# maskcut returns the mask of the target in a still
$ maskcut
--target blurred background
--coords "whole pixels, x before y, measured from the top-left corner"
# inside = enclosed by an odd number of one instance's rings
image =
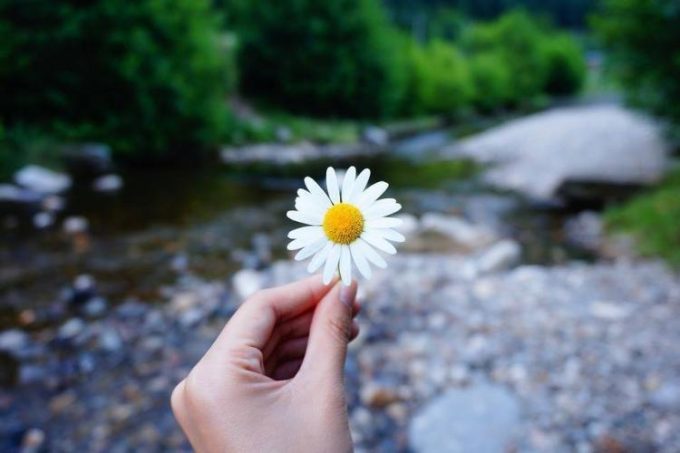
[[[286,233],[295,226],[284,217],[304,176],[323,177],[326,166],[372,168],[372,178],[390,182],[388,194],[403,203],[405,243],[387,270],[360,284],[362,333],[351,348],[346,368],[351,427],[357,451],[474,452],[539,451],[617,452],[680,451],[680,277],[680,173],[675,163],[680,135],[680,3],[674,0],[139,0],[0,0],[0,451],[173,451],[190,449],[169,411],[169,396],[243,300],[258,289],[300,278],[306,272],[285,250]]]

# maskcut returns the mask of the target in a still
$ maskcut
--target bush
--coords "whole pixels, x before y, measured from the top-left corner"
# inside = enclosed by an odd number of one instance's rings
[[[676,125],[676,132],[680,138],[680,37],[680,8],[675,0],[604,0],[602,13],[594,19],[594,25],[600,36],[611,52],[610,62],[626,88],[631,102],[667,119]]]
[[[264,0],[257,2],[240,3],[237,25],[241,39],[238,61],[241,69],[241,87],[246,94],[299,113],[327,116],[380,117],[393,113],[400,99],[402,91],[399,50],[395,43],[395,32],[389,25],[378,0],[341,0],[329,1],[307,0]]]
[[[543,51],[546,64],[546,70],[544,86],[544,91],[549,94],[554,95],[568,95],[577,93],[582,87],[586,78],[587,69],[583,55],[583,51],[577,43],[571,36],[563,34],[558,34],[546,38],[543,42]]]
[[[474,25],[463,35],[462,44],[465,51],[471,55],[492,52],[500,59],[502,64],[508,71],[512,88],[510,100],[513,104],[526,105],[542,93],[547,67],[542,48],[542,41],[545,37],[544,26],[534,18],[522,11],[514,11],[503,16],[493,22]]]
[[[434,40],[424,46],[412,43],[407,48],[407,70],[408,78],[404,108],[404,113],[411,114],[453,114],[458,112],[468,105],[473,96],[473,86],[466,60],[455,46],[439,40]]]
[[[480,111],[487,112],[500,108],[507,104],[512,96],[511,74],[505,65],[502,56],[494,52],[484,52],[471,57],[470,62],[470,68],[475,91],[474,104]]]
[[[7,95],[0,96],[0,118],[8,128],[21,124],[39,127],[61,139],[108,141],[117,153],[142,157],[159,157],[171,150],[185,150],[189,147],[215,145],[223,136],[227,120],[225,101],[227,74],[224,46],[219,41],[218,26],[207,0],[102,0],[85,2],[74,0],[0,0],[0,84]]]

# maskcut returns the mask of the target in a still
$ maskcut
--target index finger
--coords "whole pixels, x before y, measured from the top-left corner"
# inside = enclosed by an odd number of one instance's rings
[[[269,339],[277,322],[295,317],[313,307],[329,292],[333,285],[324,285],[320,274],[282,286],[263,290],[247,299],[227,324],[212,346],[219,349],[222,345],[237,344],[254,347],[261,350]]]

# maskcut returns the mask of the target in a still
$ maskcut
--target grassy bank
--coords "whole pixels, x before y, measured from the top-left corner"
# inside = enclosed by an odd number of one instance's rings
[[[658,187],[640,195],[628,203],[609,209],[605,215],[606,224],[610,230],[627,232],[632,234],[636,239],[640,252],[645,255],[661,256],[675,267],[680,267],[680,168],[676,168]]]

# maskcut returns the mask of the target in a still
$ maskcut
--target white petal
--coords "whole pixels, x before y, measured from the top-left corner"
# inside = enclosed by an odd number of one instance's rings
[[[308,258],[316,253],[324,247],[329,242],[325,236],[307,245],[303,248],[296,254],[294,258],[297,262]]]
[[[372,204],[370,207],[365,210],[364,217],[368,220],[374,219],[382,217],[388,216],[397,212],[401,209],[401,205],[393,199],[381,199]]]
[[[315,197],[315,201],[320,204],[323,208],[327,209],[331,204],[331,202],[327,195],[321,187],[313,179],[309,177],[305,177],[304,181],[311,194]]]
[[[337,178],[335,171],[332,167],[328,167],[326,173],[326,183],[328,194],[330,198],[332,203],[335,204],[340,202],[340,195],[338,183]]]
[[[390,229],[374,229],[373,232],[379,235],[385,239],[395,242],[404,242],[405,238],[402,234],[394,230]]]
[[[325,238],[322,228],[317,228],[316,230],[294,240],[287,245],[287,250],[295,250],[300,249],[317,241],[320,239]]]
[[[348,245],[342,245],[339,263],[339,267],[340,275],[344,285],[349,286],[352,280],[351,272],[352,268],[351,263],[351,255],[350,250]]]
[[[288,234],[288,238],[292,239],[296,239],[304,236],[310,234],[315,234],[316,231],[323,233],[322,227],[317,226],[307,226],[298,228],[291,230]]]
[[[353,243],[359,250],[367,260],[376,266],[383,269],[387,267],[387,264],[383,258],[367,243],[363,239],[359,239]]]
[[[322,218],[308,213],[304,213],[297,211],[288,211],[286,214],[288,218],[297,222],[309,225],[314,225],[319,226],[322,222]]]
[[[362,239],[371,245],[387,253],[391,254],[395,254],[397,251],[395,247],[373,231],[367,230],[362,233],[361,238]]]
[[[382,217],[377,219],[367,220],[365,228],[367,229],[376,228],[374,229],[387,228],[394,228],[398,227],[403,223],[402,219],[390,217]]]
[[[389,186],[386,182],[381,181],[372,185],[365,190],[357,199],[354,203],[361,209],[365,209],[375,202],[387,189]]]
[[[359,271],[365,279],[370,279],[372,274],[371,268],[366,259],[360,248],[356,245],[358,241],[356,241],[349,245],[352,258]]]
[[[338,267],[340,257],[340,253],[341,247],[339,244],[334,244],[330,250],[327,258],[325,264],[323,272],[323,280],[324,284],[329,284],[333,278]]]
[[[313,273],[317,271],[324,263],[330,251],[333,246],[332,242],[328,241],[324,247],[313,257],[308,266],[307,269],[308,272]]]
[[[364,169],[357,177],[348,200],[350,203],[354,203],[363,192],[366,187],[368,180],[370,176],[370,169]]]
[[[356,175],[356,170],[354,166],[351,166],[346,172],[342,184],[342,202],[349,202],[349,197],[353,189]]]
[[[296,198],[295,207],[297,211],[319,218],[323,219],[328,208],[325,208],[318,203],[309,199]]]

